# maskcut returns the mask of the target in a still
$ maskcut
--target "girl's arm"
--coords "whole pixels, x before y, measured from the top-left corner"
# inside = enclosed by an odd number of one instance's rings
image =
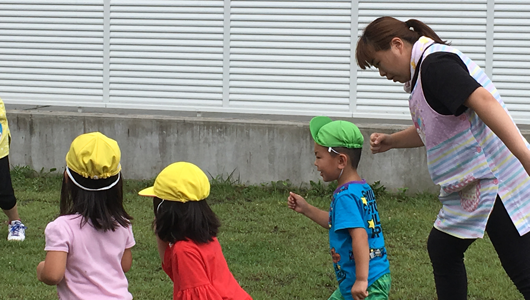
[[[158,252],[162,263],[164,262],[164,258],[165,252],[167,248],[170,245],[168,244],[170,243],[162,241],[156,234]]]
[[[132,265],[132,253],[130,248],[126,249],[125,250],[121,260],[121,265],[124,272],[125,273],[129,271]]]
[[[355,263],[356,273],[356,280],[351,290],[354,299],[363,299],[368,296],[367,290],[368,286],[368,281],[369,263],[370,257],[368,241],[368,236],[365,228],[349,228],[348,230],[352,239],[352,250]]]
[[[420,147],[424,145],[414,125],[412,125],[404,130],[391,134],[392,135],[381,133],[375,133],[371,134],[370,139],[370,148],[373,154],[385,152],[393,148],[411,148]]]
[[[46,255],[45,261],[40,262],[37,268],[37,274],[38,280],[46,284],[51,285],[57,285],[64,278],[66,266],[67,256],[67,252],[55,251],[48,251]]]
[[[513,122],[508,114],[494,97],[486,89],[479,87],[473,92],[465,102],[464,105],[474,110],[480,118],[503,142],[516,158],[517,157],[522,164],[526,171],[530,174],[530,151],[527,147],[522,137],[518,131],[516,126]]]

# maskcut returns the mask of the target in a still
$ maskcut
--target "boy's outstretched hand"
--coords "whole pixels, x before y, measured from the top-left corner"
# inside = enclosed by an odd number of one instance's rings
[[[288,198],[288,207],[293,210],[297,212],[302,214],[306,211],[308,207],[308,203],[307,202],[304,198],[297,194],[292,192],[290,192]]]
[[[329,213],[313,206],[308,203],[304,198],[297,194],[290,192],[288,198],[287,197],[288,203],[288,207],[293,210],[304,215],[312,220],[324,228],[329,230],[329,223],[328,225],[329,217]]]

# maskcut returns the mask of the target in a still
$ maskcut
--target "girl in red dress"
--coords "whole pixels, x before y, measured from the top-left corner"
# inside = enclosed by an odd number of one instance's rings
[[[252,299],[239,285],[230,271],[223,255],[221,247],[216,237],[220,223],[215,213],[211,210],[206,201],[210,191],[210,186],[207,176],[195,165],[185,162],[177,162],[168,166],[157,176],[154,186],[140,191],[138,195],[153,197],[155,217],[154,224],[158,247],[163,269],[174,283],[173,294],[173,300],[248,300]]]

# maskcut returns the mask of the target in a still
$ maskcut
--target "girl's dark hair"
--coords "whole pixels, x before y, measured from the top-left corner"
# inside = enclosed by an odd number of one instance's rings
[[[447,44],[447,41],[442,41],[438,35],[426,24],[416,19],[410,19],[404,22],[388,16],[384,16],[377,19],[370,23],[365,29],[362,36],[358,40],[356,51],[356,60],[360,68],[365,69],[371,66],[374,53],[378,51],[382,51],[390,49],[390,43],[393,38],[397,37],[413,45],[421,36],[426,36],[432,39],[437,43],[443,44]]]
[[[174,201],[165,201],[160,205],[162,199],[154,197],[153,201],[155,216],[154,226],[156,235],[162,240],[166,242],[173,243],[185,240],[191,240],[196,243],[203,244],[213,241],[213,238],[217,236],[218,230],[221,224],[215,213],[211,209],[205,200],[197,201],[190,201],[185,203]]]
[[[355,148],[337,147],[333,147],[333,149],[342,154],[343,154],[347,155],[351,165],[355,171],[358,167],[360,161],[362,150],[362,148]],[[338,155],[332,151],[329,153],[334,157]]]
[[[81,227],[90,221],[91,225],[98,230],[108,231],[109,230],[114,231],[119,226],[126,227],[130,225],[133,218],[126,212],[123,206],[123,182],[121,174],[119,180],[115,186],[107,190],[101,191],[87,191],[77,186],[66,176],[63,177],[60,204],[60,216],[78,214],[82,217]]]

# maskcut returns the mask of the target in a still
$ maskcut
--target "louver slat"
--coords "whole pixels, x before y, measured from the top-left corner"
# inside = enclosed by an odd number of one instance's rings
[[[351,46],[351,1],[285,1],[281,2],[259,1],[231,1],[230,54],[230,107],[245,112],[254,112],[288,114],[312,114],[351,115],[350,104],[350,85],[349,78]]]
[[[493,80],[506,105],[512,116],[517,123],[530,123],[530,74],[527,72],[530,67],[530,23],[528,17],[530,13],[530,1],[508,1],[496,0],[494,22]]]
[[[0,6],[0,98],[9,103],[40,105],[76,106],[102,107],[103,57],[103,1],[1,1]]]
[[[223,1],[112,1],[111,5],[110,52],[110,98],[108,106],[147,109],[196,110],[218,110],[222,105],[223,87],[223,22],[224,14]]]

